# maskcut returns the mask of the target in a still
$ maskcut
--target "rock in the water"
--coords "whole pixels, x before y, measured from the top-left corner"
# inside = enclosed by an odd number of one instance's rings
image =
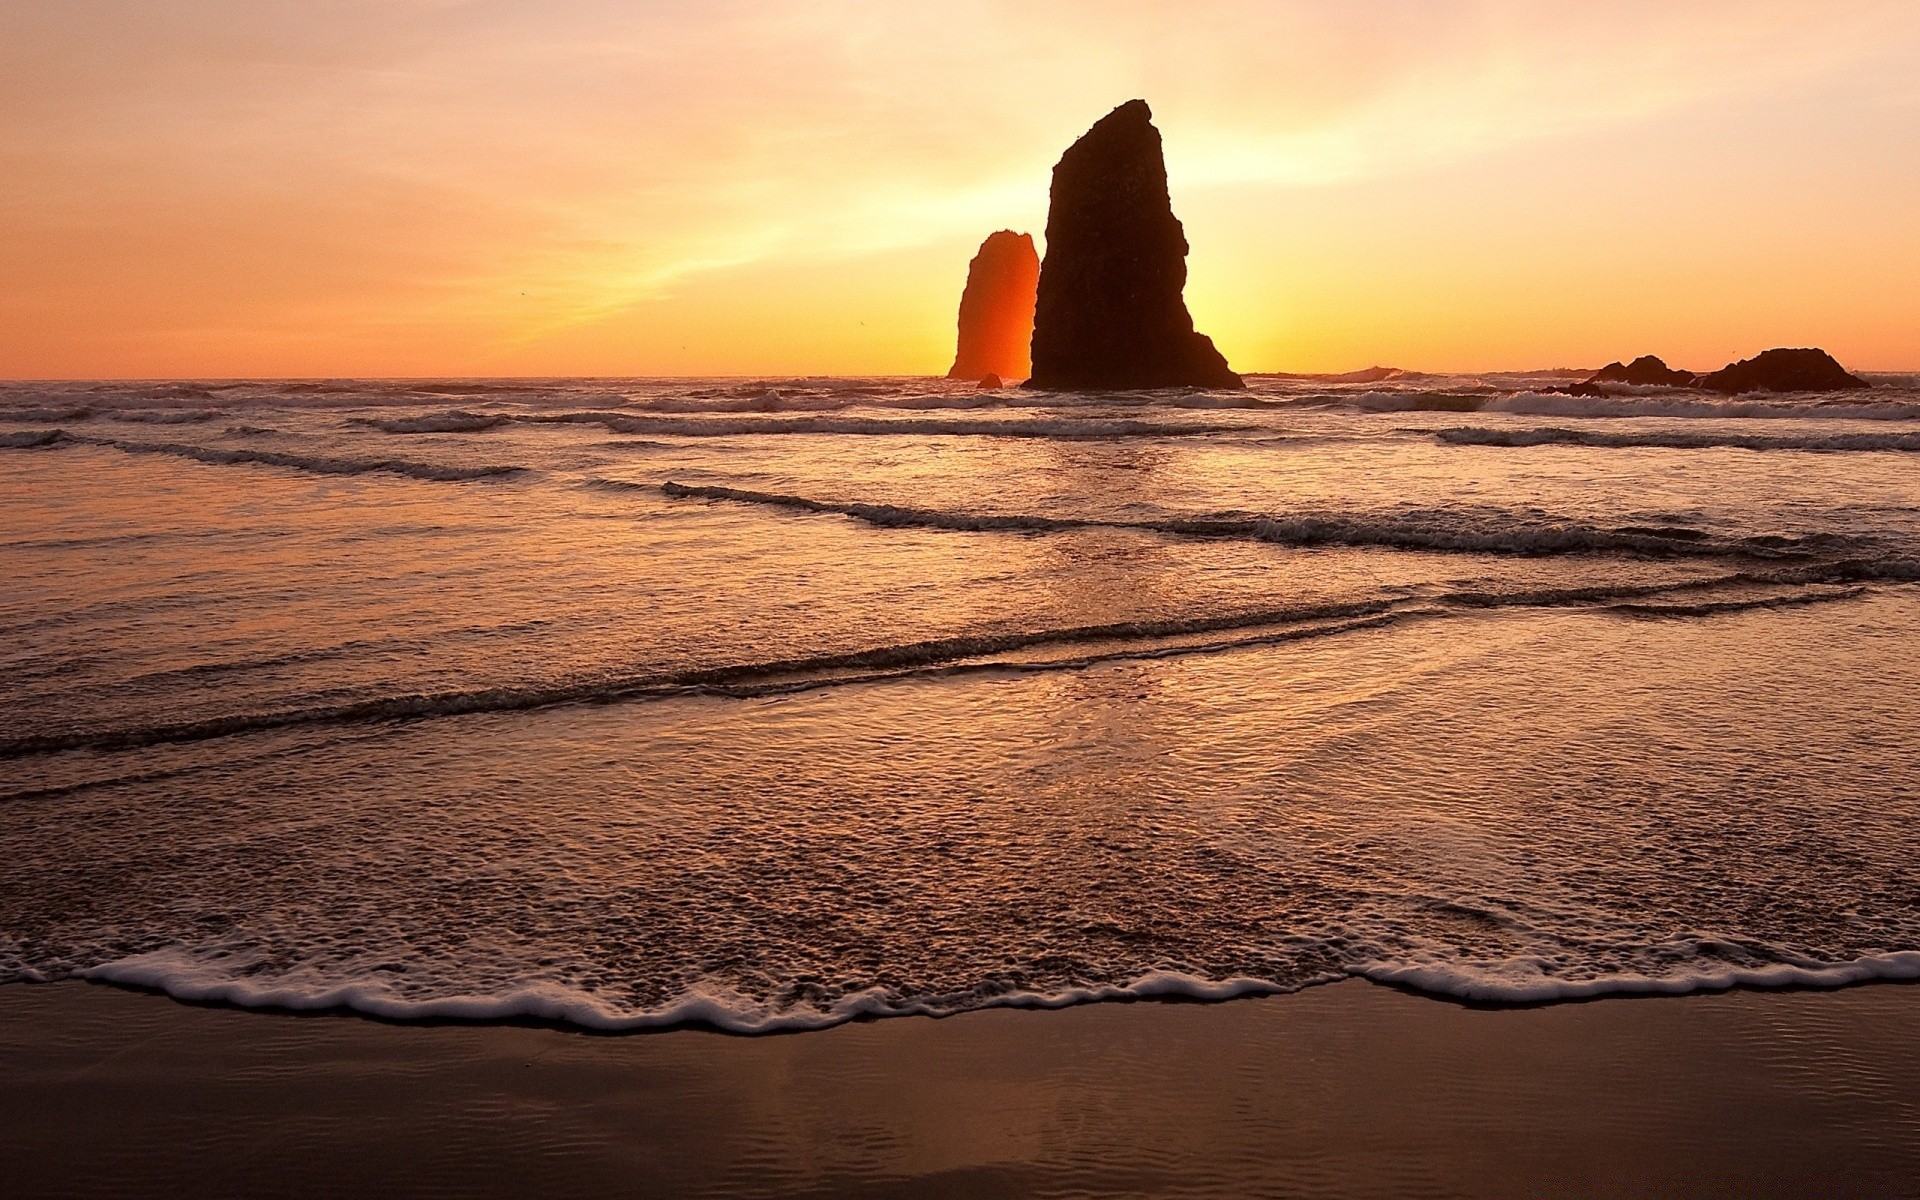
[[[1740,361],[1699,379],[1698,386],[1726,393],[1760,391],[1785,392],[1821,392],[1871,388],[1872,384],[1849,373],[1825,351],[1818,349],[1770,349],[1751,359]]]
[[[982,389],[999,389],[1005,386],[1005,381],[997,374],[989,373],[979,380],[977,386]]]
[[[1609,382],[1646,386],[1692,387],[1698,379],[1694,373],[1670,368],[1658,357],[1647,355],[1636,359],[1630,364],[1618,362],[1610,363],[1585,382],[1589,384]]]
[[[1004,230],[990,234],[972,260],[959,308],[957,356],[947,378],[978,381],[990,376],[1019,379],[1030,375],[1030,349],[1040,265],[1031,235]]]
[[[1183,298],[1188,247],[1181,224],[1171,211],[1161,140],[1146,102],[1135,99],[1113,110],[1064,153],[1053,173],[1045,259],[1040,272],[1029,387],[1055,389],[1239,388],[1245,385],[1206,336],[1196,332]]]

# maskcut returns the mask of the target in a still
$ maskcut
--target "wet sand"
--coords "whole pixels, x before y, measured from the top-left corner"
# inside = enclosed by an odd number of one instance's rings
[[[1281,997],[1216,1004],[1105,1004],[1052,1012],[989,1010],[943,1020],[895,1019],[800,1035],[743,1039],[695,1030],[613,1037],[526,1026],[397,1025],[346,1015],[301,1016],[179,1004],[163,997],[83,984],[0,987],[0,1152],[10,1194],[25,1196],[918,1196],[1910,1195],[1920,1191],[1920,987],[1883,985],[1833,992],[1739,993],[1480,1011],[1356,982]]]

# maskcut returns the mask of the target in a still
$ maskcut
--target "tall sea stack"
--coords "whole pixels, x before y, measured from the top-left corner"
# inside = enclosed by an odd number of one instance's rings
[[[959,308],[957,356],[947,378],[980,382],[992,376],[1002,380],[1022,380],[1030,374],[1030,345],[1034,324],[1040,263],[1031,235],[1004,230],[990,234],[972,260]]]
[[[1245,386],[1206,336],[1196,332],[1183,298],[1188,247],[1180,221],[1172,214],[1160,135],[1143,100],[1131,100],[1108,114],[1067,150],[1053,171],[1045,259],[1040,270],[1029,387],[1053,390],[1115,390],[1183,387],[1238,388]]]

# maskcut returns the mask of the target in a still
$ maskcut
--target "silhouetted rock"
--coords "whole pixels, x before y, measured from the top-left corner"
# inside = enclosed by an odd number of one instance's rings
[[[1871,388],[1871,384],[1849,373],[1824,350],[1809,349],[1770,349],[1751,359],[1740,361],[1699,379],[1698,386],[1727,393],[1758,391],[1789,392],[1821,392]]]
[[[1004,380],[997,374],[989,373],[978,381],[977,386],[982,389],[998,389],[1005,386]]]
[[[1030,374],[1030,344],[1033,330],[1040,263],[1031,235],[1004,230],[989,235],[972,260],[959,308],[957,354],[948,379],[979,380],[989,376],[1020,379]]]
[[[1045,258],[1040,272],[1029,387],[1055,389],[1239,388],[1245,386],[1207,337],[1196,332],[1183,298],[1188,247],[1181,224],[1171,211],[1161,140],[1146,102],[1133,99],[1101,119],[1063,155],[1053,172]]]
[[[1630,365],[1619,362],[1610,363],[1585,382],[1592,384],[1610,382],[1644,386],[1692,387],[1698,378],[1694,373],[1670,368],[1658,357],[1648,355],[1635,359]]]

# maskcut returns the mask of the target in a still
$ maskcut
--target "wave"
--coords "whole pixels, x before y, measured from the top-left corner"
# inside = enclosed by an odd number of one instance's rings
[[[1851,600],[1866,595],[1869,589],[1863,586],[1851,586],[1728,600],[1691,603],[1655,603],[1624,601],[1603,605],[1604,611],[1619,615],[1659,619],[1696,618],[1750,611],[1785,608]]]
[[[0,411],[0,420],[27,423],[59,423],[88,421],[95,419],[129,423],[171,425],[203,423],[227,415],[220,410],[208,408],[185,409],[161,407],[107,408],[91,405],[28,408]]]
[[[73,406],[53,406],[0,410],[0,420],[25,423],[57,423],[89,420],[95,413],[95,409],[88,405]]]
[[[529,418],[541,422],[596,423],[614,432],[647,436],[708,437],[755,435],[823,434],[859,436],[968,436],[1078,440],[1189,436],[1233,431],[1234,427],[1199,423],[1161,422],[1121,418],[1036,418],[1017,420],[950,420],[909,418],[800,417],[796,418],[651,418],[612,413],[571,413]]]
[[[1126,984],[1074,988],[1053,992],[1007,991],[1002,984],[985,984],[975,992],[917,997],[874,986],[821,1007],[783,1008],[719,987],[693,988],[660,1007],[635,1011],[612,1004],[589,990],[553,983],[524,984],[495,993],[415,998],[399,994],[388,984],[369,979],[304,984],[236,974],[231,961],[201,958],[182,948],[169,948],[84,969],[77,976],[93,981],[157,991],[184,1001],[295,1011],[346,1010],[381,1019],[495,1022],[536,1020],[607,1033],[698,1027],[745,1035],[816,1031],[862,1019],[903,1016],[941,1016],[986,1008],[1056,1009],[1094,1002],[1175,999],[1216,1001],[1297,991],[1302,984],[1282,985],[1245,977],[1212,980],[1176,972],[1154,972]]]
[[[1450,963],[1376,964],[1352,972],[1371,981],[1471,1003],[1526,1005],[1612,996],[1677,995],[1742,988],[1771,989],[1799,987],[1832,988],[1879,981],[1894,982],[1920,979],[1920,951],[1899,951],[1840,962],[1794,961],[1735,967],[1709,958],[1710,966],[1699,966],[1665,975],[1617,974],[1572,980],[1542,974],[1531,960],[1485,969]]]
[[[871,503],[815,499],[803,496],[667,481],[659,489],[669,498],[719,500],[846,516],[883,528],[923,527],[964,531],[1056,532],[1089,529],[1119,529],[1188,537],[1257,541],[1299,547],[1336,545],[1422,551],[1527,556],[1625,553],[1657,557],[1688,556],[1786,558],[1833,548],[1831,538],[1723,538],[1689,527],[1624,526],[1610,529],[1569,520],[1530,521],[1495,512],[1440,511],[1393,516],[1231,514],[1130,520],[1071,516],[958,512]]]
[[[1448,444],[1520,448],[1547,445],[1567,445],[1594,448],[1742,449],[1756,451],[1851,452],[1920,452],[1920,433],[1836,433],[1800,436],[1673,430],[1622,432],[1553,427],[1520,429],[1462,427],[1434,430],[1433,437]]]
[[[581,703],[598,703],[703,692],[743,696],[793,689],[813,683],[829,673],[914,668],[1062,644],[1163,639],[1211,632],[1368,616],[1388,612],[1393,602],[1372,600],[1349,604],[1258,610],[1191,618],[966,635],[789,659],[641,673],[546,686],[506,687],[384,697],[354,702],[98,731],[30,736],[0,741],[0,760],[82,749],[123,750],[161,744],[208,740],[236,734],[321,724],[342,724],[516,711]]]
[[[551,390],[532,381],[520,382],[496,382],[456,381],[426,382],[412,381],[396,385],[398,389],[422,394],[455,396],[464,395],[482,396],[505,395],[510,396],[545,392]]]
[[[28,431],[0,433],[0,448],[35,448],[53,446],[69,440],[63,430],[56,429],[45,431]]]
[[[1438,412],[1487,413],[1584,418],[1819,419],[1831,420],[1920,421],[1920,401],[1910,398],[1865,400],[1852,393],[1846,400],[1815,394],[1757,399],[1716,397],[1661,388],[1627,389],[1604,396],[1573,396],[1563,392],[1524,390],[1509,392],[1456,388],[1440,391],[1406,389],[1318,393],[1290,398],[1286,403],[1292,407],[1344,408],[1373,413]]]
[[[970,386],[937,391],[899,393],[898,389],[863,388],[790,392],[770,388],[721,392],[705,389],[676,395],[627,397],[633,409],[651,413],[705,415],[842,412],[851,409],[876,409],[907,412],[924,411],[1000,409],[1060,410],[1089,405],[1110,409],[1178,408],[1204,410],[1227,409],[1265,409],[1279,407],[1282,402],[1244,392],[1225,393],[1166,391],[1127,393],[1035,393],[1014,388],[982,389]]]
[[[1750,399],[1676,395],[1669,389],[1652,389],[1645,393],[1602,397],[1579,397],[1558,393],[1521,392],[1492,401],[1480,411],[1530,415],[1586,417],[1590,418],[1649,417],[1745,419],[1805,419],[1903,421],[1920,420],[1920,402],[1909,400],[1868,401],[1856,398],[1838,399],[1816,394],[1795,398]]]
[[[104,419],[121,422],[168,425],[202,423],[227,415],[221,411],[214,409],[133,409],[111,411],[100,414]]]
[[[511,421],[513,417],[503,414],[484,414],[455,410],[414,417],[386,419],[357,417],[348,419],[349,424],[373,428],[384,432],[405,434],[422,433],[460,433],[485,431]]]
[[[108,448],[131,454],[161,454],[186,458],[213,465],[259,465],[289,468],[322,475],[396,474],[422,480],[450,482],[497,478],[523,473],[524,467],[497,465],[465,467],[395,459],[362,459],[302,455],[273,451],[202,446],[180,443],[152,443],[83,436],[63,430],[52,430],[45,433],[0,435],[0,448],[21,448],[73,444]]]
[[[1801,959],[1733,967],[1702,953],[1698,941],[1670,946],[1687,966],[1662,974],[1621,973],[1570,979],[1543,973],[1534,959],[1478,964],[1391,961],[1349,964],[1285,982],[1243,975],[1214,978],[1173,970],[1154,970],[1120,982],[1043,991],[1012,989],[990,980],[969,991],[918,995],[872,986],[823,1005],[781,1006],[717,985],[696,986],[655,1007],[627,1008],[585,989],[548,981],[518,983],[498,990],[434,996],[408,996],[378,977],[302,980],[247,973],[252,964],[175,946],[95,965],[73,973],[90,981],[157,991],[184,1001],[303,1012],[343,1010],[393,1021],[547,1022],[607,1033],[698,1027],[745,1035],[815,1031],[862,1019],[914,1016],[936,1017],[994,1008],[1050,1010],[1094,1003],[1157,1000],[1215,1002],[1292,993],[1353,977],[1469,1004],[1529,1005],[1612,996],[1675,995],[1736,989],[1834,988],[1878,981],[1897,982],[1920,979],[1920,951],[1894,951],[1835,963]]]
[[[715,437],[777,435],[920,436],[970,436],[1072,440],[1185,436],[1234,431],[1235,426],[1098,417],[960,420],[952,419],[834,417],[648,416],[624,412],[590,410],[558,413],[478,414],[462,412],[434,414],[419,418],[385,419],[359,418],[355,423],[392,433],[463,432],[486,428],[508,421],[536,424],[592,424],[616,433],[660,437]]]
[[[1708,580],[1490,592],[1457,591],[1419,598],[1397,597],[1047,629],[977,633],[793,658],[606,676],[582,681],[388,696],[331,705],[238,714],[188,721],[0,739],[0,761],[73,751],[117,751],[301,727],[428,719],[706,694],[748,699],[839,686],[958,674],[1076,670],[1111,661],[1207,654],[1376,629],[1394,622],[1491,609],[1606,606],[1654,597],[1695,595],[1723,588],[1815,586],[1835,582],[1809,568],[1778,577],[1739,571]],[[1743,604],[1699,605],[1699,615],[1792,603],[1791,599],[1775,597]],[[1017,653],[1090,646],[1091,652],[1044,659],[1007,659]],[[1814,593],[1802,603],[1853,598],[1865,589],[1842,594]],[[1225,641],[1194,641],[1208,635],[1249,631],[1253,636]]]

